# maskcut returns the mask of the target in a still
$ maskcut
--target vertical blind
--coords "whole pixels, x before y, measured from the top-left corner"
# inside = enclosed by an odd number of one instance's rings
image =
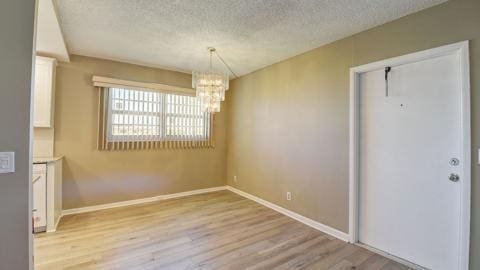
[[[99,99],[99,132],[98,149],[103,150],[153,149],[158,148],[201,148],[214,147],[212,127],[213,123],[213,114],[203,112],[200,100],[195,97],[182,95],[123,88],[101,88]]]

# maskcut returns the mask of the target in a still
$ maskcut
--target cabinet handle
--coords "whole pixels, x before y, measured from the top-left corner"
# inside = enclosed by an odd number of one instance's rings
[[[36,212],[37,210],[38,209],[33,209],[32,212]]]

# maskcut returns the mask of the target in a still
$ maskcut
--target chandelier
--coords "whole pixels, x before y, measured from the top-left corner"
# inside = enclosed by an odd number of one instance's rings
[[[210,47],[208,48],[210,55],[210,63],[208,71],[192,71],[192,86],[196,91],[196,95],[201,101],[204,112],[214,113],[220,111],[220,103],[225,100],[225,93],[229,88],[229,72],[216,72],[213,70],[212,59],[214,52],[225,66],[235,75],[228,66],[218,54],[215,48]]]

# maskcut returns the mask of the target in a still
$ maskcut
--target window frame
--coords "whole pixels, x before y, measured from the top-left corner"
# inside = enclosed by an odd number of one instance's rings
[[[167,95],[179,97],[195,98],[194,97],[173,93],[169,93],[122,87],[107,87],[103,90],[108,92],[106,103],[108,107],[106,116],[106,131],[105,138],[107,144],[118,143],[154,142],[195,142],[199,143],[209,141],[213,133],[213,114],[206,112],[200,112],[203,114],[194,114],[168,112],[167,107],[172,105],[167,102]],[[115,124],[112,122],[116,111],[119,115],[124,112],[129,115],[152,116],[156,117],[159,124],[149,126],[147,123],[146,127],[158,128],[159,132],[154,135],[113,135],[113,128]],[[196,119],[203,123],[199,128],[203,128],[204,136],[202,133],[190,135],[186,134],[167,134],[168,125],[167,122],[169,118],[183,118]],[[113,96],[113,89],[120,89],[126,91],[136,91],[142,93],[148,92],[158,96],[159,101],[140,99],[133,99],[117,98]],[[140,104],[151,103],[154,107],[156,101],[159,106],[156,112],[146,112],[131,110],[125,110],[125,102],[138,102],[138,107]],[[113,107],[115,99],[123,100],[123,110],[114,110]],[[172,104],[175,106],[202,106],[198,104]],[[198,128],[197,126],[188,126],[193,129]],[[186,128],[185,126],[180,128]]]

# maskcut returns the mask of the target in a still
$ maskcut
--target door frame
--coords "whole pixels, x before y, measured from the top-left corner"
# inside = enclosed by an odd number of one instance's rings
[[[359,100],[359,93],[360,89],[359,80],[361,74],[366,72],[383,69],[387,66],[395,67],[401,65],[409,64],[442,56],[453,55],[457,56],[460,64],[461,96],[461,120],[463,140],[463,168],[462,173],[464,181],[460,181],[461,186],[460,233],[459,245],[460,251],[458,265],[458,270],[468,270],[469,264],[470,225],[471,193],[471,157],[470,98],[469,41],[463,41],[456,43],[426,50],[350,68],[350,95],[349,99],[350,103],[349,107],[350,111],[349,131],[349,241],[352,243],[358,243],[359,201],[359,151],[359,130],[360,124],[359,111],[360,107]]]

